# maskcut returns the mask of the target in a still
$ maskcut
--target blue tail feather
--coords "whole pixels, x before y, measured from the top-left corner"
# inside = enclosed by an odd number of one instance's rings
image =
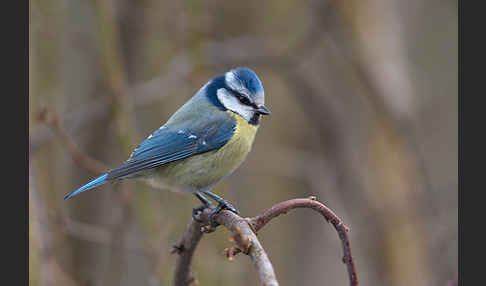
[[[105,175],[100,176],[86,184],[74,191],[68,194],[64,197],[64,200],[70,199],[72,197],[80,193],[98,186],[108,182],[107,178],[108,176],[108,174],[103,174]]]

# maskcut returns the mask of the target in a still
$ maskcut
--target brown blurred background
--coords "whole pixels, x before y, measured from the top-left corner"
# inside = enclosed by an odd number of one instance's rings
[[[133,148],[167,120],[169,116],[212,77],[237,66],[249,66],[260,76],[266,92],[266,104],[274,113],[264,119],[251,153],[240,169],[213,190],[237,206],[244,216],[253,216],[281,200],[313,195],[335,211],[350,228],[351,244],[361,285],[445,285],[456,277],[458,268],[457,173],[458,32],[457,1],[420,0],[320,1],[223,1],[111,0],[88,1],[30,0],[29,92],[30,152],[29,225],[29,285],[171,285],[175,256],[168,253],[182,234],[198,201],[192,196],[178,193],[157,191],[147,186],[129,181],[106,185],[65,202],[63,196],[98,174],[73,161],[66,137],[60,136],[45,120],[56,116],[65,134],[87,155],[113,168],[125,160]],[[273,263],[281,285],[348,285],[340,243],[334,229],[313,211],[299,210],[275,220],[261,231],[259,236]],[[204,237],[196,252],[193,269],[201,285],[257,285],[258,281],[250,261],[243,255],[230,262],[224,258],[223,249],[230,246],[228,230],[221,229]]]

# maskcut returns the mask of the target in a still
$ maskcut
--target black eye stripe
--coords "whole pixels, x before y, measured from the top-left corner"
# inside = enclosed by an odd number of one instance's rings
[[[245,105],[251,106],[255,108],[257,108],[256,104],[251,101],[248,97],[235,90],[231,89],[227,89],[233,96],[237,98],[239,102]]]
[[[236,94],[237,99],[243,104],[248,105],[254,106],[252,105],[254,105],[248,97],[247,99],[247,97],[240,94]]]
[[[249,99],[245,97],[241,97],[239,98],[242,103],[246,104],[250,104],[251,103]]]

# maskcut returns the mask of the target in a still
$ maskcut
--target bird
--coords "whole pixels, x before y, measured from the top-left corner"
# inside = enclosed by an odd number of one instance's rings
[[[158,189],[168,189],[193,194],[203,203],[203,207],[213,206],[205,194],[219,204],[211,212],[210,218],[223,209],[227,209],[237,214],[240,212],[228,202],[211,191],[214,186],[234,172],[245,160],[251,150],[262,116],[271,114],[270,110],[264,105],[265,95],[262,82],[254,71],[246,67],[237,67],[215,77],[210,80],[191,98],[184,104],[157,130],[152,133],[133,150],[128,159],[115,168],[99,176],[65,196],[65,200],[109,182],[131,179],[141,180]]]

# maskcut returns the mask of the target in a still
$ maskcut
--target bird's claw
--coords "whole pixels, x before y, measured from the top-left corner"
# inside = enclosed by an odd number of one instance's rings
[[[238,215],[241,213],[233,206],[230,203],[226,202],[224,203],[223,204],[223,209],[226,209]]]
[[[220,202],[217,207],[213,209],[209,215],[210,223],[211,226],[214,227],[218,226],[219,224],[215,221],[215,217],[221,210],[226,209],[236,214],[239,214],[240,212],[228,202],[224,201],[225,202]]]
[[[215,220],[215,215],[219,213],[221,210],[226,209],[236,214],[239,214],[239,211],[224,199],[208,191],[202,191],[202,193],[195,193],[196,196],[204,205],[193,209],[193,219],[199,222],[203,222],[199,218],[200,214],[204,211],[205,208],[210,208],[211,210],[209,214],[210,228],[214,228],[219,225]],[[208,199],[204,197],[203,193],[209,196],[219,204],[215,208]]]

